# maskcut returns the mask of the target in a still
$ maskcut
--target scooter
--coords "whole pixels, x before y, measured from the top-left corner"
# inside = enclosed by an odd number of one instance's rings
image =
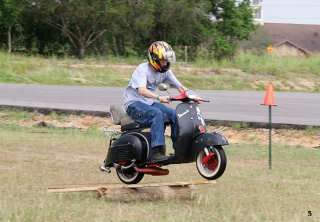
[[[195,90],[189,90],[177,96],[169,98],[172,101],[179,101],[183,102],[176,107],[176,111],[179,127],[177,138],[177,147],[167,160],[156,164],[148,164],[148,159],[151,154],[151,141],[150,126],[137,123],[126,114],[123,109],[115,106],[111,106],[110,111],[113,123],[114,129],[103,128],[104,132],[110,137],[110,144],[108,150],[107,156],[104,161],[104,165],[100,167],[100,170],[109,173],[111,172],[110,168],[115,167],[118,178],[125,184],[135,184],[140,182],[146,173],[154,176],[169,175],[169,170],[160,167],[172,164],[178,164],[196,162],[196,166],[199,173],[203,178],[210,180],[214,180],[220,177],[224,173],[227,163],[227,158],[222,146],[229,144],[226,138],[217,132],[207,133],[205,122],[199,107],[196,103],[198,98]],[[161,83],[158,89],[161,91],[166,91],[168,87]],[[116,131],[115,125],[121,124],[121,132]],[[165,114],[165,125],[171,124]],[[200,100],[206,103],[210,101]],[[162,154],[165,154],[165,150],[162,150]]]

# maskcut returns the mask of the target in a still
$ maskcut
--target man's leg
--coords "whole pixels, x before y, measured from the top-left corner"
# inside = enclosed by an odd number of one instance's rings
[[[151,145],[152,149],[154,147],[161,146],[165,145],[164,130],[164,117],[163,112],[159,109],[155,107],[145,104],[141,102],[135,102],[128,107],[127,111],[128,115],[132,118],[137,122],[143,124],[151,124]]]
[[[173,147],[175,150],[177,143],[177,139],[178,125],[178,121],[177,119],[175,110],[164,105],[160,103],[156,103],[156,102],[152,104],[152,106],[157,108],[161,110],[162,112],[167,114],[169,119],[171,123],[171,136]]]

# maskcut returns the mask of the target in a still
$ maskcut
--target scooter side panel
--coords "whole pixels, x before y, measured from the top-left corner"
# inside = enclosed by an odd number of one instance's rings
[[[180,158],[177,158],[182,161],[189,159],[190,152],[192,147],[193,139],[205,132],[205,123],[203,119],[199,107],[194,103],[185,102],[178,105],[176,109],[176,113],[179,125],[178,136],[177,147],[175,152],[175,156]]]
[[[128,135],[132,135],[138,137],[141,143],[141,146],[137,145],[135,145],[135,158],[137,162],[145,161],[149,158],[150,154],[151,146],[151,133],[149,132],[130,132],[126,134]]]
[[[127,134],[120,137],[113,143],[112,144],[108,150],[108,153],[105,162],[105,166],[108,167],[112,166],[114,162],[130,161],[128,160],[136,159],[136,161],[145,161],[147,158],[149,154],[149,144],[147,140],[142,134],[137,133],[133,133],[131,134]]]

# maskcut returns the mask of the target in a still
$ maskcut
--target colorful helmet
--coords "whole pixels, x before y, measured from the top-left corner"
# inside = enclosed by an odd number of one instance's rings
[[[174,52],[169,44],[163,41],[159,41],[155,42],[149,47],[148,52],[148,60],[149,62],[156,71],[163,73],[169,70],[170,68],[170,63],[176,61],[175,53]],[[167,63],[163,65],[162,65],[160,61],[166,61]]]

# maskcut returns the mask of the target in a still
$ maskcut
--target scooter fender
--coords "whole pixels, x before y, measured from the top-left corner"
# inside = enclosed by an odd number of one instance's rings
[[[193,142],[192,147],[192,159],[194,160],[199,151],[201,151],[204,147],[213,146],[220,146],[229,145],[228,140],[222,134],[216,133],[204,133],[206,134],[202,134],[196,138]]]

